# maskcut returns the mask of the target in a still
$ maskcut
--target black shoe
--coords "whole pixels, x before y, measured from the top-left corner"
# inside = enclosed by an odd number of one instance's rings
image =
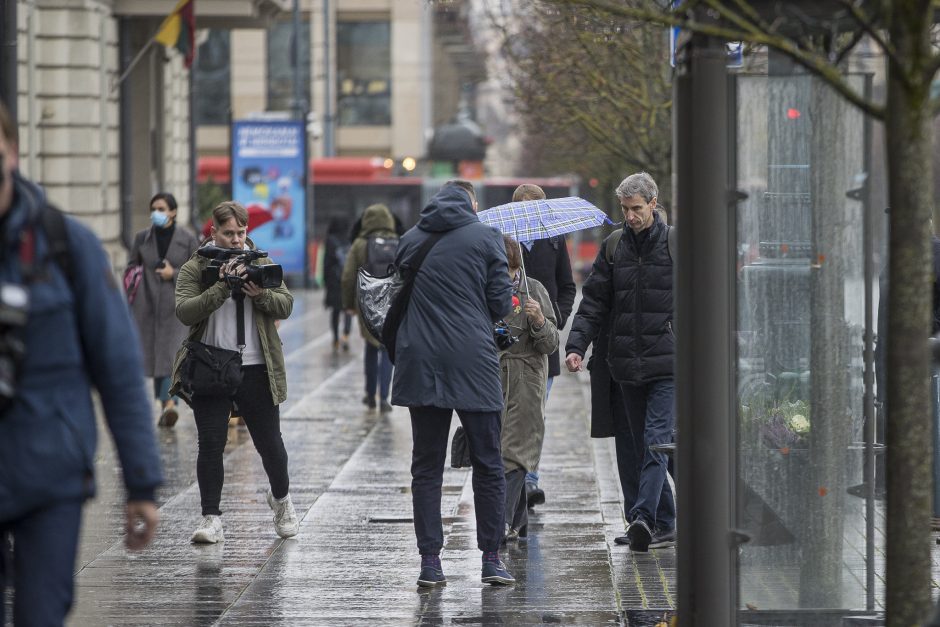
[[[650,549],[666,548],[675,546],[676,542],[676,533],[675,529],[666,531],[662,530],[658,530],[654,532],[648,547]]]
[[[380,403],[380,413],[389,413],[393,411],[392,405],[386,400],[382,400]]]
[[[436,587],[446,585],[447,581],[441,569],[433,566],[423,566],[416,584],[420,587]]]
[[[648,525],[642,520],[637,520],[631,524],[627,531],[627,535],[631,551],[638,552],[647,552],[652,538],[652,533]]]
[[[628,535],[624,535],[615,537],[614,540],[615,544],[620,545],[629,545],[630,541]]]
[[[508,571],[505,565],[500,561],[493,562],[491,561],[485,561],[482,567],[481,582],[497,585],[507,585],[514,584],[516,580],[513,577]]]
[[[367,394],[363,397],[362,402],[370,409],[376,409],[376,402],[375,397]]]
[[[545,504],[545,494],[543,490],[539,488],[537,484],[529,482],[526,482],[525,487],[527,503],[527,507],[531,508],[537,505]]]

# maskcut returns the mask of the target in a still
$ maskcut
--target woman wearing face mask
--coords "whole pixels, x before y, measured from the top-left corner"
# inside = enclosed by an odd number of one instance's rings
[[[154,396],[162,402],[158,425],[172,427],[179,417],[175,399],[168,394],[173,359],[188,330],[175,316],[175,283],[179,268],[190,258],[199,245],[196,237],[187,227],[176,225],[177,203],[172,194],[162,192],[155,195],[149,203],[151,226],[137,233],[128,260],[128,265],[142,265],[142,279],[131,307],[141,338],[146,376],[154,378]]]

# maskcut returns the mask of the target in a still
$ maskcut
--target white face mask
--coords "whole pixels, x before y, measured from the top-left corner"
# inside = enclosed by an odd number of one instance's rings
[[[152,223],[156,226],[160,228],[165,227],[168,223],[170,218],[166,213],[157,211],[152,211],[150,215]]]

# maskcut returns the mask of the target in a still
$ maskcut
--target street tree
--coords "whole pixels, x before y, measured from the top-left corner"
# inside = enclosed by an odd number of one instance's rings
[[[887,458],[886,601],[887,625],[899,627],[922,623],[931,609],[930,523],[932,484],[931,412],[929,394],[930,367],[926,339],[931,331],[932,259],[930,243],[931,229],[940,227],[940,208],[933,205],[931,121],[940,108],[940,98],[931,95],[931,85],[940,67],[940,59],[934,26],[935,3],[930,0],[825,0],[809,1],[685,0],[675,3],[664,0],[553,0],[560,7],[604,12],[612,22],[645,22],[729,41],[743,41],[781,53],[824,81],[843,98],[884,124],[891,222],[889,241],[890,290],[888,307],[887,368],[887,402],[891,412],[886,429]],[[875,101],[853,87],[844,72],[844,61],[865,39],[877,47],[885,59],[887,74],[885,101]]]
[[[629,171],[647,170],[659,181],[669,181],[671,169],[671,79],[664,34],[641,23],[614,24],[607,13],[579,7],[568,7],[555,2],[538,0],[527,3],[486,2],[488,20],[500,36],[500,50],[507,71],[504,77],[524,130],[521,175],[551,172],[575,172],[585,179],[596,178],[600,190],[611,190]],[[663,185],[663,201],[669,202],[670,185]],[[615,210],[612,193],[608,210]]]

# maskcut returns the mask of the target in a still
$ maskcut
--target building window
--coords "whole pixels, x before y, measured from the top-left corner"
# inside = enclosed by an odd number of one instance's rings
[[[294,104],[293,39],[293,26],[291,22],[280,22],[269,27],[267,35],[267,108],[271,111],[290,111],[297,107],[309,109],[311,65],[310,25],[309,21],[302,21],[299,26],[301,94],[303,102]]]
[[[193,68],[194,110],[195,125],[228,125],[231,100],[230,32],[226,30],[213,30],[209,31],[207,39],[198,48]]]
[[[337,121],[340,126],[369,125],[391,125],[391,77],[390,22],[368,21],[344,21],[337,23]]]

